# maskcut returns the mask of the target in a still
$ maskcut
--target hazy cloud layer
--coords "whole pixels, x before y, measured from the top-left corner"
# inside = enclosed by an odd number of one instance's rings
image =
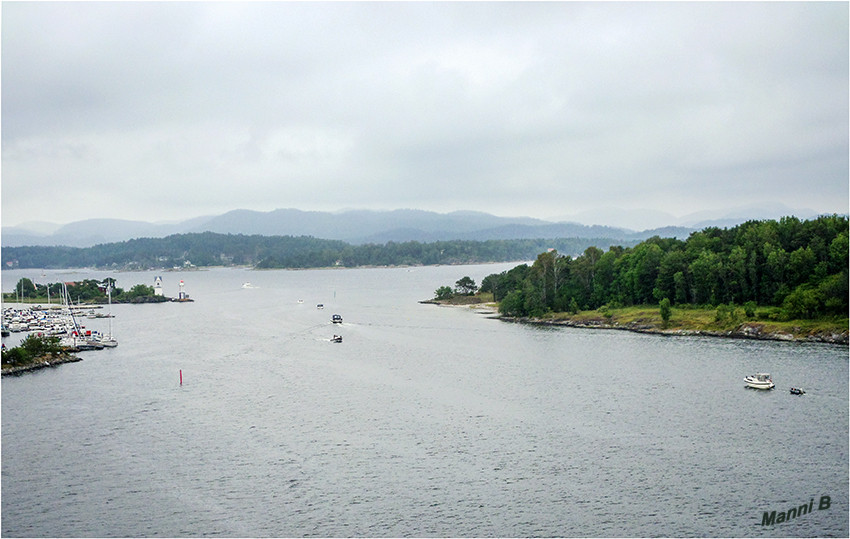
[[[96,216],[145,220],[182,219],[241,208],[265,211],[288,206],[308,210],[416,208],[443,212],[464,209],[544,218],[608,206],[654,209],[680,215],[707,209],[777,202],[827,213],[848,211],[848,80],[848,6],[847,2],[669,3],[403,3],[5,2],[2,7],[2,219],[4,226],[31,220],[68,222]]]

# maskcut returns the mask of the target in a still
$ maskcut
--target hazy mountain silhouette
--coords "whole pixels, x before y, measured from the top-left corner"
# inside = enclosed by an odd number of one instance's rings
[[[389,211],[351,210],[336,212],[323,212],[282,209],[266,212],[247,210],[234,210],[218,216],[203,216],[176,223],[167,224],[115,219],[89,219],[60,226],[42,222],[2,228],[2,245],[7,247],[37,245],[57,245],[83,247],[144,237],[158,238],[174,234],[195,233],[208,231],[227,234],[308,236],[346,241],[353,244],[415,241],[426,242],[445,240],[483,240],[566,237],[599,238],[602,243],[609,241],[641,241],[653,236],[686,238],[691,232],[710,226],[731,227],[750,219],[777,219],[781,216],[795,214],[786,207],[776,208],[749,208],[722,212],[693,214],[687,226],[666,226],[640,231],[619,227],[596,225],[589,226],[575,222],[556,222],[527,217],[500,217],[482,212],[460,211],[443,214],[429,211],[405,209]],[[796,214],[801,218],[814,217],[810,209]],[[660,212],[650,212],[657,218]]]

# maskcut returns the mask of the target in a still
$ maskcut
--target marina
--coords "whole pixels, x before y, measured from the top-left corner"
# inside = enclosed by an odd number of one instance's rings
[[[55,337],[59,339],[59,345],[69,352],[75,352],[91,350],[100,350],[106,347],[117,347],[118,341],[112,334],[111,294],[109,298],[107,314],[96,313],[93,307],[72,306],[69,301],[67,286],[63,286],[60,304],[46,307],[39,305],[30,306],[21,304],[3,308],[2,317],[4,328],[8,328],[10,333],[25,333],[43,337]],[[87,328],[80,320],[109,318],[109,329],[107,333]]]

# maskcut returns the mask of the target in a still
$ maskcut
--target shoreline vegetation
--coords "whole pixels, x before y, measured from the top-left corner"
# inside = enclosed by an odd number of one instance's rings
[[[61,346],[59,337],[45,337],[31,334],[22,341],[20,345],[7,350],[4,345],[2,352],[2,376],[14,375],[73,362],[83,361],[79,357],[72,354],[72,349]]]
[[[2,376],[15,375],[51,367],[55,367],[64,364],[82,361],[82,358],[67,352],[63,352],[55,356],[45,356],[36,358],[25,364],[13,365],[4,363],[2,366]]]
[[[850,295],[848,276],[850,252],[848,217],[835,215],[804,221],[791,217],[773,221],[750,221],[729,229],[709,228],[691,234],[687,240],[653,237],[630,249],[612,245],[607,252],[591,246],[578,256],[562,255],[553,247],[539,254],[534,262],[483,278],[480,288],[467,276],[457,281],[454,288],[442,286],[436,290],[434,300],[468,302],[472,300],[455,298],[487,293],[503,319],[541,324],[630,330],[675,335],[709,335],[744,338],[824,342],[847,344]]]
[[[448,307],[470,308],[500,321],[543,326],[555,326],[594,329],[609,329],[670,336],[707,336],[744,339],[822,343],[848,345],[850,338],[848,330],[848,319],[838,320],[831,318],[812,320],[764,321],[746,319],[741,308],[730,314],[726,320],[718,321],[716,308],[690,308],[674,309],[666,325],[657,306],[637,306],[615,309],[602,309],[569,313],[548,313],[540,317],[520,316],[508,316],[499,313],[499,305],[492,300],[492,293],[471,296],[456,296],[448,299],[420,301],[420,303]]]

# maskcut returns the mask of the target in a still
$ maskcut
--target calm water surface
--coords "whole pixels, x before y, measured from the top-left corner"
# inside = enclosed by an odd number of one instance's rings
[[[2,535],[12,537],[105,536],[343,537],[466,536],[848,536],[848,347],[646,335],[618,331],[540,328],[501,322],[468,310],[416,303],[467,274],[477,281],[515,264],[459,267],[261,272],[235,269],[162,274],[167,295],[176,296],[181,277],[194,304],[113,305],[118,349],[81,353],[85,361],[2,380]],[[3,291],[11,291],[21,275],[43,283],[115,276],[121,288],[153,283],[154,273],[54,272],[3,271]],[[761,526],[763,513],[804,505],[814,498],[813,512],[773,526]],[[742,377],[755,371],[770,371],[778,389],[767,393],[743,388]],[[87,326],[104,330],[107,320],[85,320]],[[821,496],[830,496],[830,508],[817,510]],[[802,386],[808,394],[794,397],[787,390]],[[345,336],[342,345],[328,342],[333,333]],[[329,322],[335,312],[345,319],[341,326]]]

